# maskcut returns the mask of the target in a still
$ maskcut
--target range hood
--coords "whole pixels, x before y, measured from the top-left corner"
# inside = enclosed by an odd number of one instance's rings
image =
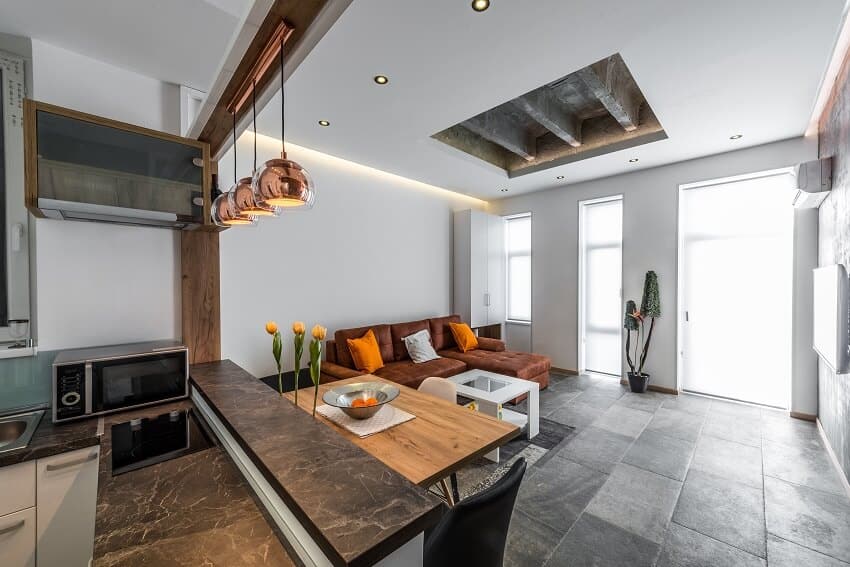
[[[199,224],[191,220],[181,219],[178,214],[112,206],[101,205],[43,198],[38,198],[38,207],[46,218],[61,220],[71,220],[97,222],[105,222],[135,226],[155,227],[178,230],[183,230],[197,228]]]

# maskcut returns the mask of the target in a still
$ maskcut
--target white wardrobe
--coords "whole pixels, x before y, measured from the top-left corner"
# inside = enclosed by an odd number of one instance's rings
[[[466,210],[454,212],[454,265],[453,310],[484,336],[501,337],[506,314],[505,229],[505,220],[501,217],[474,210]]]

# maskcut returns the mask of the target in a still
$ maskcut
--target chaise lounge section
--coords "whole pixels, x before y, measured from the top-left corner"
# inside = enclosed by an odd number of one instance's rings
[[[448,323],[461,323],[461,318],[457,315],[393,324],[379,324],[335,331],[334,339],[326,342],[326,359],[322,367],[322,381],[334,381],[359,376],[364,373],[357,370],[347,344],[347,339],[360,338],[371,328],[376,337],[385,366],[374,372],[377,376],[416,389],[425,378],[432,376],[447,378],[472,369],[489,371],[537,382],[542,390],[548,386],[551,362],[548,357],[536,354],[506,351],[504,341],[482,337],[478,338],[479,348],[464,353],[458,349]],[[441,358],[423,363],[413,363],[408,354],[402,339],[425,328],[429,331],[432,344]]]

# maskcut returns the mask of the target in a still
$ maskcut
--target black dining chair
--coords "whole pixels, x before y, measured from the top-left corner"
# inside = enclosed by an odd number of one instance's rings
[[[525,459],[519,458],[506,474],[491,487],[458,503],[445,514],[438,525],[427,535],[424,547],[424,567],[502,567],[508,531],[516,497],[527,466]]]

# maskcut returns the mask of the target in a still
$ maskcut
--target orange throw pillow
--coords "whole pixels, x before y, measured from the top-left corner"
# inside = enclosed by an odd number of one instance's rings
[[[384,363],[381,356],[380,349],[373,331],[370,328],[363,336],[357,339],[347,339],[347,343],[354,362],[357,369],[364,372],[371,373],[383,367]]]
[[[468,325],[464,323],[456,323],[450,322],[449,324],[451,332],[461,352],[465,352],[476,349],[478,346],[478,342],[476,336]]]

